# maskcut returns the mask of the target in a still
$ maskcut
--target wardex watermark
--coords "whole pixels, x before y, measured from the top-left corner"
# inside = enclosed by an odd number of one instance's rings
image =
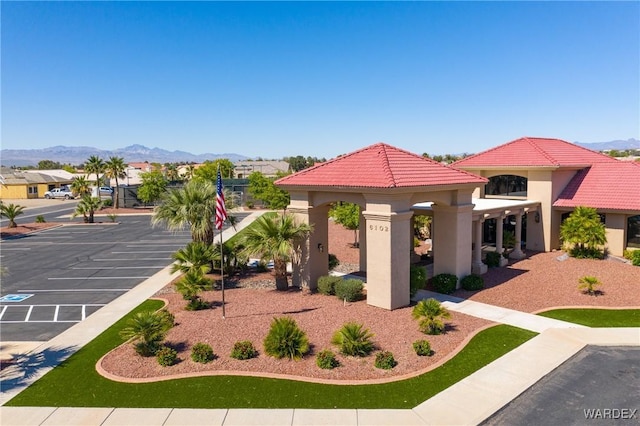
[[[601,419],[624,420],[630,420],[638,418],[638,409],[622,408],[621,409],[615,408],[599,408],[595,409],[585,409],[583,410],[585,418],[590,420],[593,419]]]

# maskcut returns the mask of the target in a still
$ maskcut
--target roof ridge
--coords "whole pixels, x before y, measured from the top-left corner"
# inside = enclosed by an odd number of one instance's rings
[[[562,141],[560,139],[546,138],[524,137],[520,139],[522,139],[526,140],[533,148],[546,158],[549,162],[558,166],[560,165],[558,161],[557,161],[546,152],[546,150],[545,150],[538,146],[538,145],[535,141],[536,139],[555,140]]]
[[[524,138],[521,137],[497,146],[495,146],[486,150],[473,154],[451,163],[454,167],[457,163],[471,159],[476,157],[496,150],[499,148],[503,148],[516,142]]]
[[[383,171],[388,179],[389,179],[392,187],[396,187],[397,185],[396,179],[390,166],[389,157],[386,149],[390,147],[383,143],[379,143],[380,145],[381,151],[383,154],[382,162],[383,160]]]

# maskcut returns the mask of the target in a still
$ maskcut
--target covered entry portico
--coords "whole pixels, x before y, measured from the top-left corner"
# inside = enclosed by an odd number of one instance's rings
[[[450,273],[462,277],[471,273],[472,215],[472,193],[478,186],[488,182],[485,178],[452,168],[386,144],[379,143],[304,170],[276,181],[277,185],[289,191],[292,201],[287,209],[301,221],[313,225],[313,233],[300,246],[301,262],[293,267],[293,284],[315,289],[319,277],[328,274],[328,241],[327,222],[330,203],[344,201],[358,204],[361,210],[360,225],[360,265],[367,275],[367,303],[386,309],[394,309],[410,304],[409,284],[410,256],[413,248],[412,229],[412,206],[420,202],[431,201],[434,218],[438,223],[433,237],[439,241],[434,264],[434,273]]]

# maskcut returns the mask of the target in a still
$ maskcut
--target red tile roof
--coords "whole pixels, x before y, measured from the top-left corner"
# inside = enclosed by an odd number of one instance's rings
[[[590,167],[579,171],[565,188],[553,205],[555,207],[566,207],[587,206],[601,209],[622,210],[633,210],[640,211],[640,163],[614,160],[614,162],[596,163]]]
[[[363,188],[383,188],[412,187],[457,184],[484,184],[488,180],[471,173],[455,169],[437,162],[383,143],[377,143],[354,152],[328,161],[277,180],[275,184],[286,186],[323,186]]]
[[[609,163],[617,161],[608,156],[559,139],[528,137],[524,137],[468,157],[453,163],[453,167],[464,168],[489,167],[568,167],[583,166],[601,162]]]

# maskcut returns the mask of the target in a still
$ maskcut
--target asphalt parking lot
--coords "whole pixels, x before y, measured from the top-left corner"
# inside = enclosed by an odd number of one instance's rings
[[[26,236],[22,238],[3,240],[0,250],[2,266],[8,270],[2,278],[2,289],[0,293],[0,326],[2,330],[2,341],[46,341],[82,320],[140,283],[171,263],[171,254],[190,241],[190,233],[186,230],[178,232],[170,232],[161,227],[153,228],[150,223],[151,216],[123,216],[118,217],[116,224],[109,223],[107,218],[97,218],[100,223],[90,225],[77,222]],[[239,214],[237,218],[242,219],[245,215]],[[69,218],[56,220],[66,222]]]

